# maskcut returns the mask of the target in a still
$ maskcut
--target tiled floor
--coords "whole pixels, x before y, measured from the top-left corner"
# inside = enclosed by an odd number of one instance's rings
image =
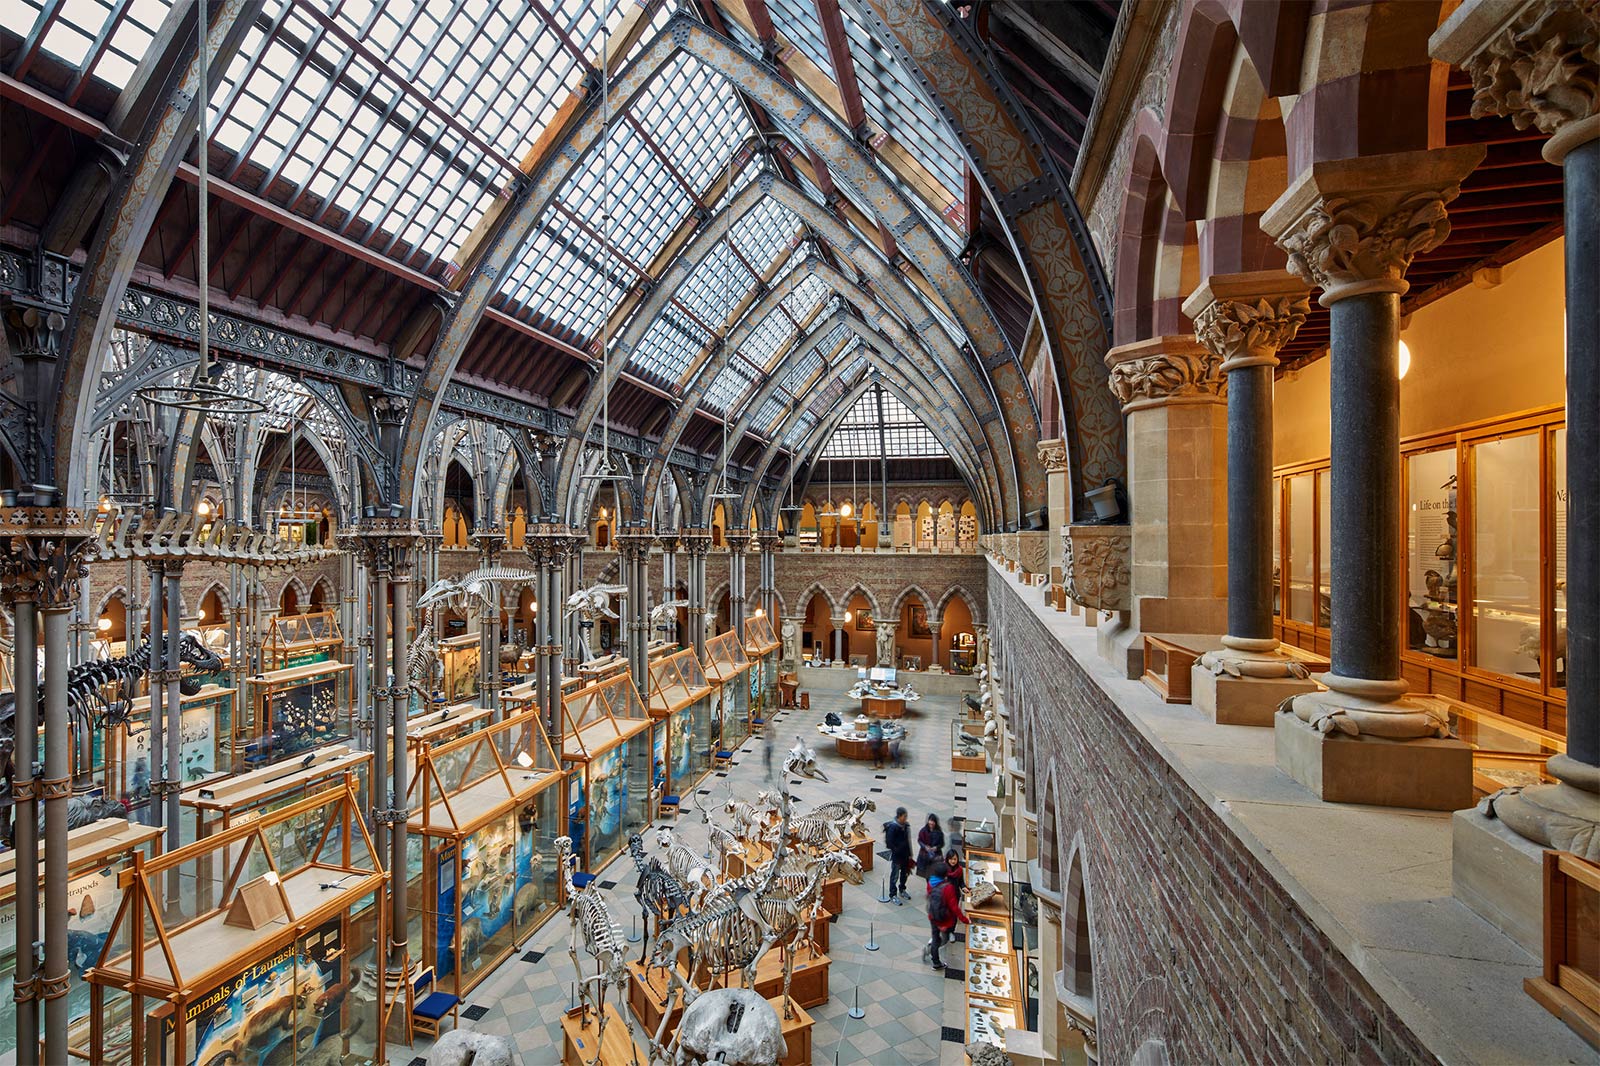
[[[845,885],[845,906],[831,933],[830,1001],[813,1009],[813,1063],[962,1066],[963,984],[933,972],[919,957],[928,937],[920,879],[912,877],[912,902],[900,907],[881,903],[888,865],[880,858],[862,886]],[[907,807],[914,832],[931,810],[947,823],[951,814],[966,814],[968,804],[952,798],[967,793],[949,767],[949,722],[958,712],[958,697],[924,697],[908,716],[904,768],[873,771],[870,763],[842,760],[815,728],[829,709],[853,716],[858,706],[844,697],[813,693],[811,710],[780,712],[769,728],[777,764],[798,733],[816,752],[830,783],[807,780],[793,787],[800,811],[830,799],[869,794],[878,804],[867,823],[876,830],[902,805]],[[514,1038],[526,1066],[555,1066],[561,1055],[560,1018],[569,1001],[574,974],[566,951],[570,925],[560,912],[467,998],[468,1008],[488,1008],[478,1019],[462,1026]],[[725,780],[710,775],[700,787],[746,796],[768,786],[759,738],[744,745]],[[638,910],[632,896],[633,868],[626,854],[605,870],[599,885],[615,878],[619,883],[607,892],[614,915],[627,933]],[[691,846],[704,847],[705,831],[688,803],[674,828]],[[402,1065],[427,1052],[425,1041],[416,1048],[391,1047],[390,1061]],[[943,953],[956,976],[965,956],[959,944],[952,944]],[[974,818],[990,813],[980,790],[977,796]],[[847,1017],[858,993],[864,1019]],[[870,936],[880,948],[876,953],[864,950]],[[635,1022],[635,1032],[644,1047],[644,1035]]]

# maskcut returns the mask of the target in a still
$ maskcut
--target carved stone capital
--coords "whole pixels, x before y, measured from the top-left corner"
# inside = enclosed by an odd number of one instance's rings
[[[703,557],[708,554],[711,546],[711,538],[708,530],[700,529],[685,529],[680,532],[684,549],[691,557]]]
[[[1068,467],[1068,455],[1066,442],[1061,439],[1052,439],[1039,442],[1037,454],[1039,459],[1045,466],[1048,473],[1064,473]]]
[[[24,507],[0,508],[0,592],[8,602],[18,599],[33,599],[44,609],[68,608],[75,602],[80,579],[87,576],[87,562],[95,551],[94,531],[81,511],[72,508]]]
[[[1461,180],[1477,165],[1486,150],[1481,144],[1313,163],[1262,216],[1261,226],[1288,254],[1288,270],[1323,291],[1319,301],[1325,306],[1351,296],[1377,292],[1405,293],[1410,288],[1404,277],[1413,258],[1443,242],[1451,231],[1445,207],[1459,195]]]
[[[1131,532],[1129,527],[1113,525],[1071,525],[1063,529],[1063,566],[1067,595],[1075,602],[1090,609],[1104,611],[1125,611],[1131,609]]]
[[[1597,98],[1600,94],[1600,66],[1596,66],[1600,39],[1600,0],[1532,0],[1509,4],[1501,0],[1466,0],[1430,38],[1430,55],[1469,72],[1475,85],[1471,116],[1508,116],[1519,130],[1534,126],[1551,138],[1543,152],[1548,162],[1559,163],[1572,148],[1600,136]]]
[[[1194,321],[1196,340],[1222,361],[1218,369],[1223,372],[1258,365],[1276,366],[1278,351],[1293,338],[1309,313],[1309,290],[1304,283],[1281,270],[1211,276],[1183,304],[1184,313]]]
[[[1220,372],[1220,359],[1189,336],[1166,336],[1112,348],[1104,358],[1111,372],[1109,386],[1126,413],[1143,408],[1172,403],[1220,403],[1224,394],[1225,379]]]

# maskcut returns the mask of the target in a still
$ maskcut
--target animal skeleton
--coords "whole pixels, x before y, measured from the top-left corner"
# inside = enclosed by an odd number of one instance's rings
[[[634,895],[646,919],[646,935],[641,945],[640,963],[645,962],[653,939],[652,930],[683,912],[690,904],[689,895],[681,882],[655,857],[645,858],[642,835],[635,833],[629,839],[628,850],[639,873]]]
[[[726,876],[728,868],[727,863],[729,855],[743,855],[747,851],[736,835],[727,829],[707,819],[710,847],[709,856],[714,856],[717,862],[719,875]]]
[[[592,626],[601,616],[616,620],[620,617],[610,606],[612,596],[625,594],[628,586],[596,584],[586,589],[575,592],[568,599],[565,606],[565,614],[570,617],[575,614],[579,617],[582,630],[581,647],[583,651],[583,661],[587,662],[597,657],[592,646]]]
[[[686,845],[676,841],[673,831],[664,826],[657,829],[657,845],[667,851],[667,869],[689,895],[691,908],[699,909],[707,897],[718,887],[717,875],[703,863],[702,858]]]
[[[663,632],[669,631],[676,625],[676,612],[681,608],[686,608],[690,605],[690,601],[686,599],[675,599],[660,604],[651,609],[649,619],[652,629]]]
[[[776,1013],[768,1002],[750,989],[714,989],[698,997],[683,1013],[678,1032],[677,1066],[710,1066],[715,1063],[731,1066],[774,1066],[788,1056],[788,1049]]]
[[[569,952],[576,972],[584,1009],[594,1009],[598,1024],[594,1059],[590,1060],[590,1066],[598,1064],[607,1019],[604,1010],[608,989],[615,984],[621,990],[627,979],[624,944],[619,925],[615,925],[604,898],[588,889],[577,890],[571,873],[577,862],[570,837],[562,836],[554,841],[567,895],[570,927]],[[585,951],[596,961],[596,974],[585,974],[577,956],[580,934]],[[598,986],[598,997],[590,992],[591,981]]]
[[[858,796],[849,801],[839,800],[826,802],[814,808],[809,814],[827,817],[841,824],[841,833],[850,838],[863,831],[866,813],[876,810],[876,802],[868,797]]]

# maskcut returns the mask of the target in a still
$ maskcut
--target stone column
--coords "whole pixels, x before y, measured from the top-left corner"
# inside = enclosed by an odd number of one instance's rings
[[[845,635],[847,626],[849,622],[849,615],[844,616],[833,616],[829,619],[832,626],[832,660],[836,663],[844,661],[846,657]]]
[[[898,624],[897,620],[888,620],[880,619],[875,621],[876,649],[876,662],[878,666],[892,668],[896,666],[895,646]]]
[[[1129,496],[1131,504],[1131,608],[1099,626],[1098,650],[1125,676],[1136,679],[1143,673],[1143,635],[1147,633],[1222,633],[1226,623],[1226,417],[1220,359],[1188,335],[1156,337],[1111,349],[1104,358],[1111,370],[1110,385],[1127,419]]]
[[[1287,252],[1290,270],[1319,289],[1330,314],[1332,519],[1331,578],[1332,671],[1319,677],[1330,691],[1294,697],[1293,712],[1275,718],[1277,765],[1325,800],[1456,811],[1471,804],[1471,749],[1449,736],[1446,704],[1432,697],[1404,698],[1408,687],[1401,675],[1401,518],[1398,347],[1400,297],[1409,289],[1403,277],[1414,255],[1437,246],[1450,232],[1445,208],[1485,151],[1480,145],[1313,163],[1263,215],[1262,226]]]
[[[689,561],[687,584],[688,598],[688,638],[698,657],[703,659],[705,653],[706,625],[705,618],[707,590],[706,585],[706,559],[710,549],[710,534],[706,529],[688,529],[681,532]]]
[[[623,610],[625,627],[625,646],[631,672],[640,695],[648,699],[649,598],[647,573],[650,549],[654,541],[654,534],[641,528],[628,528],[617,537],[617,544],[628,598]]]
[[[758,596],[760,606],[769,620],[775,621],[779,610],[776,585],[776,555],[782,545],[782,537],[774,531],[765,531],[758,536],[759,583]]]
[[[1063,439],[1040,441],[1037,453],[1046,470],[1048,528],[1047,532],[1048,600],[1057,611],[1066,610],[1065,581],[1063,567],[1063,547],[1060,533],[1070,522],[1070,489],[1067,446]]]
[[[746,599],[746,564],[751,537],[747,529],[729,530],[726,536],[729,552],[729,568],[730,628],[738,634],[740,641],[744,639]]]
[[[1209,277],[1184,303],[1184,313],[1195,322],[1197,339],[1222,361],[1219,369],[1227,378],[1227,536],[1228,626],[1221,651],[1207,651],[1192,668],[1193,705],[1221,724],[1271,726],[1279,703],[1290,696],[1315,689],[1306,664],[1293,651],[1280,647],[1272,628],[1272,555],[1273,375],[1279,349],[1293,338],[1310,309],[1306,284],[1279,270]]]
[[[493,709],[491,721],[500,721],[500,675],[499,652],[503,637],[500,626],[501,605],[497,597],[495,603],[482,612],[479,622],[480,636],[479,706]],[[500,526],[479,526],[471,535],[473,546],[479,551],[479,566],[486,569],[499,566],[506,541],[506,531]]]
[[[1535,126],[1548,136],[1542,155],[1563,169],[1564,195],[1566,363],[1567,372],[1566,463],[1567,753],[1550,758],[1547,768],[1557,783],[1501,791],[1484,804],[1484,815],[1462,812],[1455,817],[1455,894],[1538,954],[1542,936],[1539,851],[1527,844],[1572,851],[1593,862],[1600,862],[1600,551],[1600,422],[1600,231],[1600,115],[1597,111],[1597,24],[1595,3],[1545,0],[1512,3],[1466,0],[1436,32],[1429,43],[1432,57],[1467,69],[1474,81],[1473,116],[1508,115],[1519,129]],[[1508,839],[1485,820],[1496,818],[1522,839]]]

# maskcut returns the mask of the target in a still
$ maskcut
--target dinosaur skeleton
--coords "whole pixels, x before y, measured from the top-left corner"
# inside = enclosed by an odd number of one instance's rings
[[[164,559],[207,560],[266,566],[299,566],[333,555],[334,549],[295,543],[268,532],[258,531],[203,515],[171,512],[159,518],[132,509],[107,518],[101,524],[96,544],[97,557],[102,560],[129,560],[152,561]]]
[[[658,930],[662,923],[676,917],[691,906],[689,893],[678,879],[655,857],[646,858],[642,835],[635,833],[629,838],[628,851],[635,864],[638,874],[634,897],[639,904],[646,920],[646,934],[641,945],[640,963],[645,963],[653,939],[653,930]]]
[[[581,645],[584,663],[597,657],[592,646],[592,631],[595,622],[603,616],[617,621],[620,616],[610,606],[612,596],[624,595],[628,588],[624,585],[614,585],[596,584],[572,594],[566,602],[564,612],[566,616],[578,615],[582,633]]]
[[[119,726],[126,731],[131,730],[130,711],[140,683],[148,671],[152,652],[149,639],[129,655],[80,663],[70,668],[67,675],[67,712],[80,762],[87,760],[94,729]],[[5,814],[0,820],[0,840],[8,846],[12,843],[11,786],[15,775],[15,693],[0,693],[0,772],[6,784],[0,802]],[[221,669],[224,662],[193,633],[185,631],[178,640],[179,661],[205,672]],[[121,808],[121,804],[79,807],[75,824],[69,812],[69,828],[76,828]],[[203,687],[198,677],[180,678],[180,693],[193,696]],[[38,687],[37,720],[43,723],[45,686],[41,677]],[[157,656],[165,662],[165,635],[159,638]]]
[[[577,976],[584,1010],[594,1010],[597,1021],[595,1056],[588,1065],[595,1066],[599,1061],[607,1018],[604,1009],[608,990],[614,985],[621,991],[627,980],[624,943],[620,928],[614,922],[604,898],[587,887],[581,890],[575,888],[572,871],[577,862],[570,837],[560,836],[555,842],[567,897],[570,928],[569,951]],[[597,963],[595,974],[586,974],[578,958],[580,935],[585,952]],[[589,989],[592,982],[597,986],[597,994]],[[638,1066],[636,1052],[633,1066]]]

